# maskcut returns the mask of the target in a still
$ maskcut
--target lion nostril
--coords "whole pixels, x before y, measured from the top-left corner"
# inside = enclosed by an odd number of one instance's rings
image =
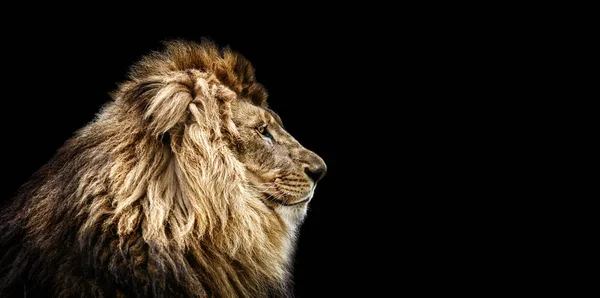
[[[319,167],[315,169],[311,169],[310,167],[306,167],[304,170],[308,177],[314,181],[315,183],[322,179],[324,176],[326,172],[326,168],[324,167]]]

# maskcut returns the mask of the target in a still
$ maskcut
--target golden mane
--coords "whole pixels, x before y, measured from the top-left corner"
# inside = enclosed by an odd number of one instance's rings
[[[220,48],[208,40],[204,40],[201,44],[177,40],[165,42],[165,51],[155,52],[142,58],[138,63],[132,66],[129,76],[131,81],[138,82],[153,76],[167,75],[173,72],[194,69],[206,73],[215,75],[219,82],[229,88],[242,98],[246,98],[256,105],[261,106],[267,106],[267,93],[263,86],[256,81],[253,67],[247,59],[238,53],[233,51],[228,47]]]
[[[253,68],[245,58],[227,48],[221,49],[206,40],[201,43],[175,41],[167,43],[166,50],[148,55],[132,68],[129,79],[113,94],[114,100],[105,106],[94,121],[79,131],[57,153],[23,188],[0,220],[0,242],[3,254],[0,260],[0,296],[6,297],[26,289],[32,295],[115,297],[260,297],[289,295],[289,266],[294,238],[294,229],[278,218],[259,199],[260,193],[249,187],[243,166],[232,154],[227,145],[237,134],[236,128],[227,124],[227,106],[234,100],[247,100],[255,105],[266,106],[267,91],[255,81]]]

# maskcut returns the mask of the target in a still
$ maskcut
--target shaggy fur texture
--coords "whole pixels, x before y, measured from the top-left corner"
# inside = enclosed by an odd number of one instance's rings
[[[262,297],[290,295],[290,266],[296,232],[303,218],[317,182],[325,173],[325,164],[317,155],[304,148],[282,128],[280,119],[267,108],[267,95],[263,87],[255,81],[253,67],[242,56],[228,49],[220,49],[210,42],[196,43],[178,41],[168,43],[165,51],[147,56],[132,68],[129,79],[113,95],[114,100],[105,106],[94,121],[82,129],[59,150],[52,160],[37,172],[3,213],[0,222],[0,297],[26,296],[85,297]]]

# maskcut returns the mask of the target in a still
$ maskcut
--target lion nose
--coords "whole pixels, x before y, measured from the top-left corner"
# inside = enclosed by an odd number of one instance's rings
[[[312,168],[313,167],[306,167],[304,170],[308,177],[314,181],[316,183],[324,177],[327,171],[326,166],[322,165],[320,165],[320,166]]]

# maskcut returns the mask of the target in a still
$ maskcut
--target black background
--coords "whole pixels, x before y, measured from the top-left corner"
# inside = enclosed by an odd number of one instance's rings
[[[149,51],[161,49],[161,41],[177,38],[199,41],[204,36],[241,53],[254,64],[257,79],[268,89],[270,106],[281,116],[288,131],[305,146],[320,155],[328,164],[328,174],[319,185],[300,234],[294,269],[296,295],[300,297],[317,297],[333,295],[365,294],[374,295],[383,288],[381,284],[397,280],[402,240],[410,231],[394,230],[403,219],[401,213],[391,212],[403,198],[399,189],[402,184],[395,164],[405,158],[401,153],[403,131],[385,136],[384,129],[390,122],[401,123],[403,117],[388,118],[386,108],[400,97],[397,82],[390,85],[377,65],[384,63],[390,65],[384,52],[389,50],[372,37],[342,34],[335,26],[322,31],[294,32],[288,30],[284,33],[244,30],[225,34],[187,27],[174,29],[149,29],[140,24],[122,24],[113,28],[96,29],[82,18],[76,22],[50,23],[27,30],[22,27],[17,31],[5,30],[3,42],[4,78],[4,106],[2,119],[4,151],[9,160],[3,165],[6,176],[0,191],[3,199],[9,199],[21,184],[51,157],[58,148],[80,128],[93,119],[100,106],[109,100],[108,93],[116,89],[117,84],[125,80],[128,67]],[[388,180],[396,180],[391,190],[384,184]],[[396,78],[392,68],[392,82]]]
[[[3,105],[0,123],[3,129],[4,177],[0,196],[6,200],[77,130],[88,123],[119,83],[125,80],[128,67],[150,51],[161,49],[161,41],[177,38],[199,41],[204,36],[241,53],[254,64],[257,80],[268,89],[270,105],[281,117],[288,131],[305,146],[320,155],[328,165],[328,175],[320,182],[300,234],[294,266],[295,288],[298,297],[376,297],[400,294],[476,293],[482,288],[498,292],[491,270],[503,267],[504,255],[489,252],[502,245],[487,238],[494,233],[494,226],[484,225],[500,204],[490,205],[487,200],[500,194],[499,187],[480,190],[486,184],[484,170],[492,162],[484,153],[492,144],[480,141],[490,132],[482,128],[492,109],[485,101],[500,96],[500,89],[487,87],[489,77],[484,69],[496,67],[499,57],[486,55],[495,43],[483,43],[479,32],[465,34],[460,20],[411,17],[382,15],[372,13],[347,15],[342,12],[305,15],[291,26],[271,19],[258,26],[251,17],[234,24],[227,20],[222,23],[184,16],[188,9],[180,8],[181,19],[164,20],[139,12],[140,20],[124,22],[110,13],[91,18],[91,13],[51,14],[41,19],[29,16],[14,23],[5,21],[2,27]],[[343,21],[330,20],[330,15],[345,16]]]

